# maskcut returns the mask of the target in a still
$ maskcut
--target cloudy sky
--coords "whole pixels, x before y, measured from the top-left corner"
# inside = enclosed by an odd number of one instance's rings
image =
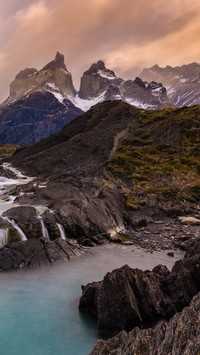
[[[0,3],[0,101],[7,97],[10,83],[18,72],[26,67],[34,67],[39,69],[54,58],[56,52],[60,50],[65,56],[65,60],[68,70],[72,72],[76,88],[79,86],[79,79],[83,71],[87,69],[90,64],[100,59],[104,60],[107,67],[114,70],[118,76],[125,78],[134,78],[143,67],[149,67],[157,63],[162,66],[171,65],[179,65],[196,61],[200,63],[200,0],[194,0],[67,0],[7,0]]]

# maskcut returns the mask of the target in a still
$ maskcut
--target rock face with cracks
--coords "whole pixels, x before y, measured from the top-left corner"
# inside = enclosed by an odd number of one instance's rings
[[[82,249],[78,245],[76,241],[70,240],[65,241],[65,240],[58,239],[54,241],[50,241],[43,238],[38,239],[31,239],[21,242],[11,244],[13,245],[6,246],[0,249],[0,271],[6,271],[15,270],[23,268],[35,268],[40,266],[49,265],[61,261],[65,261],[69,259],[73,256],[79,255],[82,253]]]
[[[182,312],[177,314],[167,323],[161,323],[155,330],[151,329],[147,329],[141,330],[136,327],[129,334],[124,330],[108,341],[98,340],[93,350],[90,355],[108,355],[106,354],[115,355],[141,355],[145,354],[152,355],[173,355],[198,355],[200,351],[200,292],[198,295],[194,297],[189,307],[184,308]]]
[[[79,306],[80,310],[94,315],[97,319],[97,329],[98,333],[112,336],[124,329],[128,332],[136,326],[143,326],[148,323],[165,318],[170,319],[176,312],[181,310],[190,303],[191,299],[200,291],[200,238],[191,244],[183,260],[177,261],[173,267],[171,272],[164,266],[159,265],[151,271],[144,271],[137,269],[132,269],[126,265],[107,274],[101,282],[96,282],[90,283],[86,286],[82,286],[83,294],[80,300]]]

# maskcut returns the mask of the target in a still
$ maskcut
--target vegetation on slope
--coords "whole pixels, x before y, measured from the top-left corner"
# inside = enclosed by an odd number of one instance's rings
[[[126,139],[121,144],[116,152],[107,163],[107,167],[113,174],[122,178],[128,178],[132,183],[132,187],[126,197],[126,204],[127,208],[136,209],[144,205],[155,203],[161,206],[164,202],[183,204],[188,202],[193,203],[199,202],[200,198],[200,106],[194,106],[177,109],[165,109],[157,111],[141,111],[138,115],[138,119],[140,123],[140,127],[136,130]]]
[[[2,144],[4,145],[0,145],[0,158],[8,158],[12,156],[19,147],[18,145],[6,144]]]

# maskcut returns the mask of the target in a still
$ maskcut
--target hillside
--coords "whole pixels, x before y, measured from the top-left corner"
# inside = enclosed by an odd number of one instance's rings
[[[42,204],[55,212],[67,232],[79,238],[92,238],[97,235],[100,239],[104,237],[112,236],[127,229],[132,230],[139,220],[149,221],[159,219],[163,216],[175,216],[187,214],[198,214],[200,194],[199,176],[200,168],[199,154],[200,144],[200,106],[194,106],[189,108],[171,109],[165,109],[157,111],[146,111],[135,108],[121,101],[101,103],[97,105],[68,125],[55,135],[20,151],[11,158],[10,162],[27,174],[35,177],[34,183],[30,182],[29,187],[25,186],[16,187],[13,193],[22,195],[16,199],[22,204],[35,205]],[[46,213],[46,224],[51,223]]]

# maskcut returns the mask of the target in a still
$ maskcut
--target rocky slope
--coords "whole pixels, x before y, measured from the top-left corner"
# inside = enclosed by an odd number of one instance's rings
[[[128,332],[136,326],[144,327],[147,323],[151,323],[164,318],[168,319],[188,305],[193,297],[200,291],[200,239],[198,239],[190,245],[185,255],[184,259],[176,262],[171,272],[164,266],[159,265],[151,271],[144,271],[137,269],[132,269],[126,265],[107,274],[101,282],[94,282],[82,287],[83,294],[80,300],[79,309],[93,315],[97,318],[97,333],[111,336],[115,335],[124,329]]]
[[[200,64],[196,63],[193,63],[177,67],[166,66],[165,68],[162,68],[157,65],[147,69],[145,69],[140,73],[140,77],[144,80],[149,81],[156,81],[161,82],[165,86],[167,90],[167,94],[170,100],[174,105],[179,106],[187,106],[196,104],[200,104]]]
[[[11,162],[30,175],[37,177],[35,186],[24,189],[25,194],[17,200],[24,204],[44,204],[57,211],[61,216],[67,230],[75,235],[87,237],[104,234],[109,235],[125,229],[134,229],[137,225],[136,221],[144,219],[146,224],[151,220],[161,219],[165,216],[176,216],[189,213],[198,216],[199,192],[199,106],[186,109],[170,109],[158,111],[142,111],[123,102],[118,101],[99,104],[92,108],[89,112],[72,122],[57,134],[21,151],[12,158]],[[23,190],[21,186],[16,188],[16,194]],[[42,181],[43,187],[39,187]]]
[[[32,176],[30,180],[21,178],[20,183],[9,187],[9,191],[2,191],[5,201],[11,194],[22,207],[10,210],[6,216],[15,221],[29,238],[41,235],[41,226],[38,219],[33,223],[34,217],[31,210],[26,206],[43,206],[43,210],[40,215],[46,225],[51,241],[60,235],[57,223],[63,226],[65,234],[70,238],[76,239],[81,244],[90,246],[112,241],[127,243],[135,243],[151,249],[185,247],[188,240],[198,237],[198,226],[200,222],[199,207],[199,106],[179,109],[165,109],[158,111],[146,111],[135,108],[122,101],[111,101],[96,105],[86,113],[70,123],[58,133],[29,147],[17,151],[8,161],[27,175]],[[12,166],[4,163],[1,167],[1,175],[14,179],[16,172]],[[189,226],[183,224],[183,220],[176,219],[181,215],[190,215],[196,222]]]
[[[137,354],[162,355],[164,354],[169,355],[191,355],[189,354],[198,355],[200,352],[200,329],[199,325],[200,313],[200,292],[191,302],[190,306],[185,308],[181,313],[177,313],[168,323],[161,323],[155,330],[151,329],[146,329],[140,330],[139,328],[135,328],[129,333],[123,331],[108,341],[98,340],[95,347],[90,355],[133,355]]]
[[[61,102],[55,97],[53,93],[46,91],[39,91],[31,94],[10,104],[0,108],[0,140],[1,144],[17,144],[23,146],[32,144],[58,131],[69,122],[82,113],[80,109],[77,108],[70,102],[68,100]]]

